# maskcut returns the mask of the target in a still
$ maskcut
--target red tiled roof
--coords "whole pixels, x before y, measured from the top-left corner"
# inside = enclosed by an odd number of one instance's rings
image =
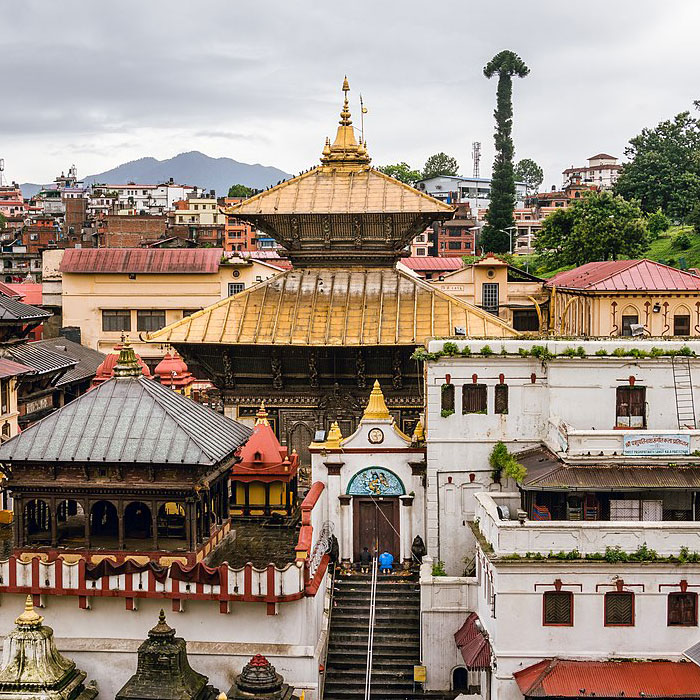
[[[491,650],[489,642],[483,633],[477,628],[476,623],[479,619],[477,614],[472,612],[467,617],[462,627],[454,634],[455,642],[461,653],[467,667],[473,669],[482,669],[491,668]]]
[[[700,698],[700,667],[691,662],[649,661],[572,661],[556,659],[547,659],[513,674],[520,690],[526,698],[555,697],[561,698],[616,697],[678,698]]]
[[[568,271],[562,272],[547,280],[547,286],[551,286],[598,291],[655,291],[700,290],[700,277],[688,272],[676,269],[651,260],[626,260],[595,262],[588,263]]]
[[[606,159],[614,159],[615,157],[608,154],[602,153],[600,153],[595,155],[588,158],[588,160],[601,159],[601,158]]]
[[[461,268],[465,265],[460,257],[415,256],[401,259],[401,263],[410,269],[415,271],[426,270],[456,270]]]
[[[159,274],[184,273],[217,273],[223,250],[218,248],[184,249],[120,248],[101,248],[99,249],[66,249],[60,268],[61,272],[76,273],[153,273]]]

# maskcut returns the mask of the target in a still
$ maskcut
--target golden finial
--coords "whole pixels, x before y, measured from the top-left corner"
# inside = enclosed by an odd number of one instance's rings
[[[269,425],[268,418],[268,413],[265,408],[264,400],[262,400],[259,409],[256,414],[256,418],[255,425]]]
[[[365,420],[391,420],[392,417],[388,410],[381,387],[377,379],[375,381],[369,399],[368,404],[363,414],[361,422]]]
[[[217,697],[217,700],[228,700],[227,695],[225,692],[221,692]]]
[[[354,166],[355,167],[369,164],[370,160],[365,147],[357,142],[352,124],[351,115],[348,99],[349,85],[346,75],[342,87],[344,94],[343,106],[340,115],[340,120],[335,139],[331,145],[329,138],[323,148],[321,161],[324,165],[333,164]]]
[[[134,350],[128,339],[123,336],[122,345],[117,362],[114,368],[114,377],[138,377],[142,375],[142,370],[138,363]]]
[[[44,618],[36,612],[34,608],[32,595],[27,595],[25,602],[25,608],[23,613],[15,620],[15,624],[19,626],[40,626],[43,622]]]
[[[343,437],[337,421],[334,421],[331,425],[331,427],[326,438],[326,440],[323,444],[326,449],[339,449]]]
[[[421,420],[419,419],[416,424],[414,430],[411,441],[416,444],[425,442],[425,434],[423,425]]]

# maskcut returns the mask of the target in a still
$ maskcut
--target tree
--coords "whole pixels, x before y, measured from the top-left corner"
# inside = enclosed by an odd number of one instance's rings
[[[253,189],[241,184],[233,184],[229,189],[228,193],[228,197],[236,198],[240,197],[247,198],[254,194],[254,190]]]
[[[652,129],[646,128],[638,135],[631,139],[624,153],[631,161],[623,165],[619,178],[614,191],[628,199],[638,199],[644,212],[650,213],[660,209],[673,220],[686,221],[700,195],[700,120],[692,118],[688,111],[678,114],[674,119],[662,122]]]
[[[521,159],[514,168],[514,177],[515,181],[525,183],[528,195],[532,192],[537,192],[543,180],[543,170],[533,159]]]
[[[1,213],[0,214],[0,230],[2,230],[5,228],[6,224],[6,220],[5,216]]]
[[[482,232],[481,244],[484,250],[489,252],[502,253],[510,250],[510,237],[507,231],[514,226],[513,210],[515,206],[515,185],[513,161],[514,148],[511,136],[513,111],[512,102],[512,76],[525,77],[530,73],[529,69],[517,54],[507,50],[499,52],[484,68],[484,74],[488,79],[498,74],[497,102],[494,114],[496,125],[494,140],[496,152],[492,175],[489,207],[486,216],[487,223]]]
[[[647,228],[651,237],[656,238],[658,237],[660,233],[665,232],[671,225],[670,221],[659,207],[657,211],[649,215],[647,221]]]
[[[687,218],[687,223],[691,225],[695,234],[700,235],[700,202],[697,202],[693,207],[690,213]]]
[[[458,164],[455,158],[454,158],[442,152],[429,156],[423,168],[421,179],[425,179],[443,175],[456,176],[458,172]]]
[[[569,265],[579,265],[594,261],[614,260],[619,256],[636,257],[643,253],[648,244],[647,221],[637,202],[630,202],[608,191],[588,192],[566,209],[559,209],[546,217],[535,241],[535,248],[543,263],[551,269]]]
[[[406,162],[400,162],[400,163],[378,167],[379,171],[402,182],[413,186],[417,181],[421,179],[421,172],[418,170],[413,170]]]

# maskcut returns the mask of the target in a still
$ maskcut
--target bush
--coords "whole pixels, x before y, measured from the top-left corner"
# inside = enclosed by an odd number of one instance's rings
[[[492,477],[493,481],[499,481],[503,474],[514,479],[517,483],[521,483],[527,474],[526,468],[516,460],[514,456],[509,452],[505,444],[500,440],[494,447],[489,457],[489,462],[492,472]]]
[[[489,345],[484,345],[480,351],[481,354],[485,356],[489,356],[493,354],[493,350],[491,349]]]
[[[446,576],[445,565],[443,560],[439,560],[432,565],[432,576],[436,577],[439,576]]]
[[[681,250],[686,250],[690,248],[692,244],[691,240],[686,233],[681,233],[675,238],[673,242],[673,246],[678,248]]]
[[[649,215],[647,222],[647,228],[652,237],[657,238],[659,234],[667,231],[671,224],[670,220],[666,216],[660,208],[657,211]]]
[[[446,355],[453,356],[459,353],[459,349],[456,343],[452,342],[444,342],[442,352]]]
[[[535,345],[531,349],[530,354],[534,357],[538,358],[540,361],[545,362],[554,358],[556,356],[550,352],[546,346]]]
[[[455,412],[454,410],[448,409],[442,409],[441,412],[441,417],[445,418],[450,416],[454,414]]]

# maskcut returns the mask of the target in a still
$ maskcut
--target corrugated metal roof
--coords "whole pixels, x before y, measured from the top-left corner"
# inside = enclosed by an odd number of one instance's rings
[[[546,659],[534,665],[512,674],[525,698],[580,698],[595,697],[700,698],[700,668],[693,663],[664,661],[575,661],[556,659]]]
[[[455,643],[460,651],[467,667],[471,669],[491,669],[491,647],[485,635],[477,628],[476,623],[479,619],[477,614],[473,612],[469,614],[461,628],[454,635]]]
[[[423,281],[398,270],[389,268],[312,268],[285,272],[148,335],[147,340],[158,343],[335,346],[413,345],[424,343],[429,337],[453,337],[457,326],[464,327],[468,337],[512,337],[520,334],[495,316],[440,291]]]
[[[248,215],[275,214],[350,214],[404,212],[414,213],[434,212],[438,214],[452,213],[454,208],[370,167],[348,167],[318,166],[303,174],[281,183],[270,189],[234,205],[226,210],[228,214],[244,218]]]
[[[50,351],[77,361],[76,365],[65,373],[56,383],[58,387],[95,376],[97,369],[108,356],[102,353],[72,341],[64,337],[34,341],[31,346],[40,346]]]
[[[35,371],[33,368],[17,363],[5,358],[0,358],[0,378],[4,378],[21,375],[22,374],[32,373]]]
[[[72,401],[0,446],[0,463],[75,461],[121,463],[176,463],[211,466],[218,464],[232,456],[251,434],[251,429],[149,379],[128,377],[111,379]]]
[[[572,465],[564,462],[546,448],[540,447],[517,454],[516,458],[528,471],[522,485],[523,490],[578,490],[601,491],[635,490],[651,488],[668,489],[700,489],[700,467],[688,466],[645,466],[614,464],[592,465]]]
[[[61,370],[66,370],[72,368],[77,364],[77,360],[60,354],[47,349],[35,343],[24,343],[11,346],[7,349],[7,354],[14,360],[22,364],[34,368],[38,374],[43,374]]]
[[[685,271],[670,267],[654,261],[645,259],[641,260],[627,260],[592,262],[573,269],[559,273],[547,281],[547,286],[598,291],[657,291],[700,290],[700,277]]]
[[[0,295],[0,321],[21,321],[25,322],[34,321],[41,321],[50,318],[53,314],[43,309],[29,305],[10,297]]]
[[[465,266],[461,257],[453,257],[418,256],[412,257],[402,258],[400,262],[405,266],[414,271],[423,270],[449,270],[451,271],[460,269]]]
[[[0,282],[0,295],[1,295],[20,300],[23,298],[23,295],[11,287]]]
[[[171,249],[131,248],[100,248],[98,249],[66,249],[60,267],[62,273],[86,273],[157,274],[216,273],[224,250],[217,248]]]

